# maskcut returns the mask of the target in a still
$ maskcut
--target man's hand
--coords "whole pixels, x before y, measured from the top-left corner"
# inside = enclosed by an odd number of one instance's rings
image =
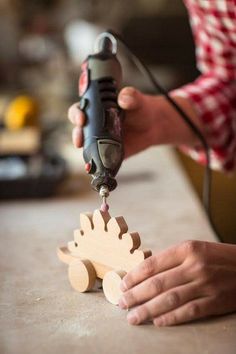
[[[119,106],[125,111],[124,130],[124,137],[125,157],[131,156],[153,145],[168,144],[177,145],[184,144],[192,146],[197,143],[197,138],[181,119],[179,115],[167,101],[163,96],[153,96],[144,94],[132,87],[124,87],[119,94],[118,99]],[[74,145],[78,148],[83,147],[83,127],[86,123],[86,118],[83,112],[79,110],[79,104],[76,103],[70,107],[68,114],[68,119],[76,126],[73,130],[72,138]],[[175,100],[190,117],[197,126],[202,129],[199,120],[190,103],[186,99],[179,97],[175,97]]]
[[[157,326],[168,326],[182,323],[209,316],[228,313],[236,310],[236,245],[223,244],[197,241],[187,241],[179,245],[170,248],[162,252],[155,254],[144,261],[125,276],[122,281],[121,288],[124,293],[119,302],[119,306],[124,309],[131,309],[127,317],[129,323],[136,325],[144,322],[150,320]]]
[[[131,87],[126,87],[119,93],[118,102],[121,108],[122,108],[126,111],[124,125],[124,135],[125,157],[128,157],[143,150],[152,145],[156,144],[157,137],[155,119],[153,112],[154,107],[160,98],[146,95]],[[76,126],[73,130],[72,138],[73,142],[76,147],[83,147],[83,138],[82,129],[86,121],[86,116],[78,108],[79,104],[73,104],[68,111],[68,119]]]

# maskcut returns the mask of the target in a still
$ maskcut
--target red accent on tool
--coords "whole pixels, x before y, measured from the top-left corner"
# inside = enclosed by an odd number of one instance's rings
[[[81,69],[82,71],[79,80],[79,86],[78,88],[80,97],[81,96],[83,96],[86,91],[88,87],[89,82],[88,73],[88,62],[86,61],[81,65]]]

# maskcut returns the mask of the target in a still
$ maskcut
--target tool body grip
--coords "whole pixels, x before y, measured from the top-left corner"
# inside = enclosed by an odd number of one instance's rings
[[[83,129],[84,139],[84,146],[83,155],[85,163],[90,168],[86,171],[92,175],[92,185],[94,189],[99,190],[102,184],[107,186],[111,192],[117,185],[115,177],[122,163],[124,154],[122,129],[123,113],[117,102],[117,98],[120,87],[122,74],[120,64],[114,55],[109,55],[97,54],[88,57],[83,65],[83,69],[80,80],[80,108],[85,112],[86,118],[86,123]]]

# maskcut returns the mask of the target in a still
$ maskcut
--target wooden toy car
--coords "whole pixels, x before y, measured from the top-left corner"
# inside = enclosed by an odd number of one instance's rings
[[[80,214],[81,229],[74,230],[74,241],[68,243],[68,247],[60,247],[57,251],[60,260],[69,265],[68,275],[70,283],[74,289],[80,292],[85,292],[92,289],[95,283],[96,278],[103,279],[102,285],[104,293],[108,301],[114,304],[118,304],[119,297],[121,296],[120,283],[125,274],[146,258],[151,255],[151,251],[143,251],[139,249],[140,243],[140,235],[136,232],[132,233],[128,233],[128,227],[123,217],[111,217],[108,212],[103,212],[99,210],[95,210],[94,214]]]

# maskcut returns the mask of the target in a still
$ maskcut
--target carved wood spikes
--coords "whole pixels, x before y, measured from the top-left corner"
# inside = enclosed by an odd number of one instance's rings
[[[65,247],[58,249],[58,255],[61,260],[69,265],[69,277],[72,287],[81,292],[89,290],[94,286],[96,277],[103,279],[103,287],[105,295],[110,302],[117,304],[121,293],[119,289],[119,285],[122,278],[125,274],[151,254],[151,252],[138,249],[140,245],[140,235],[136,232],[128,233],[128,227],[123,217],[111,217],[108,212],[104,212],[96,209],[92,216],[90,213],[80,214],[80,221],[81,229],[75,230],[74,235],[74,241],[68,242],[68,248]]]

